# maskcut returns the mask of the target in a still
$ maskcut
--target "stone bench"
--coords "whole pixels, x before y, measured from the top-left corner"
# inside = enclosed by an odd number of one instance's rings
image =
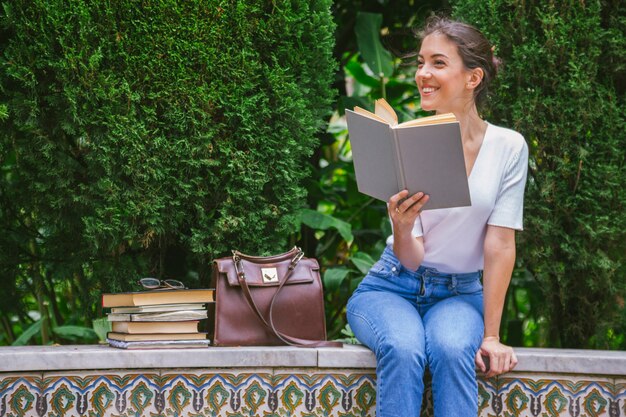
[[[375,416],[375,359],[370,351],[360,346],[312,349],[284,347],[257,347],[126,351],[98,345],[80,346],[0,347],[0,416],[286,416],[319,417]],[[519,364],[514,372],[492,379],[479,379],[480,416],[591,416],[626,417],[626,352],[517,348]],[[427,404],[426,415],[432,415],[431,405]]]

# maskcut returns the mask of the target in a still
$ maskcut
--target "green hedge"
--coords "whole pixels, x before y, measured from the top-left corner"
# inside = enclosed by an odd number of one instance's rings
[[[489,118],[494,122],[515,128],[525,136],[531,150],[530,170],[526,193],[525,231],[519,235],[519,258],[544,294],[540,306],[549,321],[550,346],[603,348],[624,346],[625,321],[624,296],[626,292],[626,154],[625,86],[626,12],[624,2],[596,1],[536,1],[514,2],[502,0],[482,1],[455,1],[455,15],[482,28],[497,47],[496,53],[505,60],[502,76],[493,98]]]
[[[332,53],[334,27],[330,12],[330,0],[234,1],[199,0],[138,2],[129,0],[99,1],[2,1],[0,56],[0,166],[0,228],[0,262],[2,286],[0,312],[24,315],[14,296],[29,292],[44,297],[67,281],[67,296],[93,300],[101,291],[129,288],[128,282],[139,275],[173,276],[190,280],[191,286],[205,284],[210,258],[226,254],[232,248],[257,253],[284,251],[296,226],[295,211],[305,203],[306,192],[300,183],[308,174],[305,162],[317,144],[315,136],[323,124],[334,95],[330,88],[335,68]]]

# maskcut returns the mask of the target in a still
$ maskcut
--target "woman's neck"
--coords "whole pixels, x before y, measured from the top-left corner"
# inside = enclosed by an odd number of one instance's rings
[[[464,144],[476,143],[481,144],[487,127],[487,124],[480,116],[474,103],[470,108],[462,111],[454,112],[455,116],[459,122],[460,126],[462,140]]]

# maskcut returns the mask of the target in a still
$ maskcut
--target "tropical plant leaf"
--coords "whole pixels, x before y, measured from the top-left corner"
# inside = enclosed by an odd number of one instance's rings
[[[357,252],[352,256],[350,260],[357,268],[362,274],[367,274],[370,269],[374,265],[375,261],[370,255],[364,252]]]
[[[82,326],[70,325],[66,325],[64,326],[60,326],[53,328],[53,332],[58,336],[67,339],[78,341],[91,341],[98,338],[97,333],[91,328]]]
[[[350,270],[344,267],[340,268],[330,268],[325,271],[323,279],[324,285],[326,290],[332,291],[340,287],[341,283],[343,282],[350,272]]]
[[[352,228],[350,224],[344,221],[329,215],[310,209],[302,209],[300,212],[300,218],[303,223],[310,227],[315,229],[326,230],[330,228],[335,228],[346,242],[351,243],[353,240]]]
[[[391,77],[393,72],[392,59],[390,52],[385,49],[380,40],[380,32],[382,24],[382,15],[378,14],[359,12],[356,19],[355,31],[359,50],[365,61],[372,71],[378,76]]]
[[[97,335],[100,341],[102,342],[106,341],[106,337],[107,333],[111,331],[111,324],[106,317],[95,319],[92,322],[92,327],[94,331]]]
[[[347,72],[355,78],[355,80],[363,85],[374,88],[380,87],[381,81],[378,79],[367,74],[361,63],[357,60],[357,55],[355,55],[344,67]]]
[[[40,332],[43,321],[43,319],[40,319],[35,322],[22,333],[12,344],[12,346],[22,346],[26,345],[31,338],[35,335]]]
[[[338,102],[338,112],[342,117],[345,113],[345,109],[352,109],[356,106],[362,107],[367,110],[374,111],[372,101],[366,97],[354,96],[349,97],[347,96],[340,96]]]

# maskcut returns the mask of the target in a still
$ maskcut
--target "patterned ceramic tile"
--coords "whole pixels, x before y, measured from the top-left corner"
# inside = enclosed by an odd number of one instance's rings
[[[619,378],[614,380],[613,391],[613,400],[609,406],[609,417],[626,417],[626,376],[623,378]]]
[[[271,414],[267,416],[280,417],[290,417],[294,416],[311,417],[323,416],[334,417],[363,416],[374,416],[375,408],[375,376],[371,371],[361,372],[357,370],[343,371],[336,369],[325,370],[317,369],[313,371],[304,369],[278,370],[273,377],[272,393],[274,400],[269,402]]]
[[[373,417],[375,413],[375,376],[372,370],[351,370],[310,368],[248,369],[188,369],[108,371],[96,371],[32,374],[0,374],[0,417],[48,416],[52,417],[77,416],[119,417],[158,416],[176,417],[180,416],[279,417]],[[626,417],[626,379],[612,379],[593,376],[581,376],[513,373],[497,378],[479,381],[479,404],[481,417]],[[422,417],[432,416],[432,403],[429,378],[427,377]]]
[[[609,405],[613,398],[612,392],[614,383],[608,378],[561,375],[557,376],[544,374],[513,374],[498,378],[498,396],[502,397],[502,410],[506,411],[505,415],[513,417],[535,417],[539,416],[570,417],[593,417],[608,416]],[[494,411],[498,415],[498,411],[494,406]]]
[[[59,417],[68,416],[98,415],[103,417],[116,416],[138,416],[154,414],[159,412],[159,397],[162,390],[159,384],[157,371],[130,371],[116,372],[104,371],[100,374],[95,371],[86,372],[74,371],[69,371],[62,373],[45,373],[43,379],[44,385],[43,389],[44,395],[48,399],[50,415]]]
[[[193,370],[168,370],[161,375],[164,399],[166,405],[165,414],[170,415],[201,416],[250,416],[263,415],[270,410],[267,407],[267,400],[271,387],[271,369],[258,369],[249,370],[239,369],[205,371]]]
[[[478,394],[479,416],[498,415],[494,410],[494,406],[497,408],[500,403],[500,398],[497,394],[498,389],[497,382],[497,378],[483,379],[485,378],[478,378]]]
[[[9,416],[21,417],[35,415],[44,412],[47,407],[47,400],[45,396],[42,396],[42,373],[0,374],[0,417]]]

